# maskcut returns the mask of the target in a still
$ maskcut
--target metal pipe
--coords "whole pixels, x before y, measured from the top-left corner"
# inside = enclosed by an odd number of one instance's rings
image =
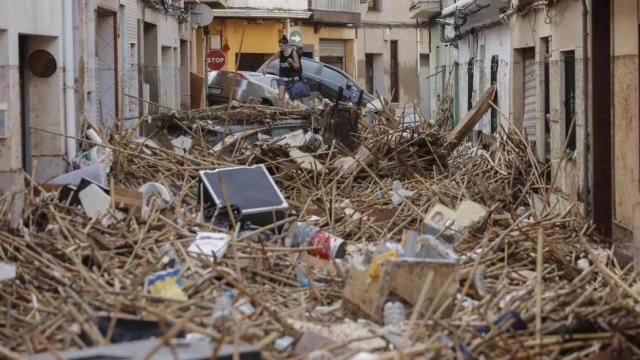
[[[422,104],[421,81],[422,81],[421,76],[421,56],[420,52],[421,44],[420,23],[419,19],[416,19],[416,50],[417,84],[417,98],[419,106],[423,105]]]
[[[63,44],[64,58],[64,65],[65,69],[64,74],[65,114],[67,139],[66,142],[67,154],[67,158],[70,164],[72,159],[76,157],[77,151],[75,136],[77,137],[75,91],[75,65],[73,37],[74,37],[73,26],[74,19],[73,12],[73,0],[64,0],[63,6],[64,36]]]
[[[584,120],[583,125],[583,184],[582,192],[583,210],[584,217],[588,217],[590,209],[589,208],[590,203],[589,194],[589,133],[588,129],[589,125],[589,112],[588,91],[589,79],[588,60],[589,56],[588,45],[588,13],[589,15],[587,0],[582,0],[583,11],[582,15],[583,25],[583,80],[583,116]]]

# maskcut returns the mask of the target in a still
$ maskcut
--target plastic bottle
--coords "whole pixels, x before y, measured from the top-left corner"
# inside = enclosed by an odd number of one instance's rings
[[[325,260],[331,260],[343,258],[346,254],[346,244],[344,240],[314,226],[298,222],[292,224],[289,230],[288,235],[285,241],[285,245],[289,247],[317,247],[318,249],[308,251],[308,254]]]
[[[222,324],[228,320],[232,316],[233,303],[232,299],[234,294],[230,291],[225,291],[216,301],[213,308],[212,323],[217,326]]]
[[[384,305],[383,312],[384,325],[393,325],[397,324],[406,320],[405,309],[404,305],[400,302],[388,302]]]

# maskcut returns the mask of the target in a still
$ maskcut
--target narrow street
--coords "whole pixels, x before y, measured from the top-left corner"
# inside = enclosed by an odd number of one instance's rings
[[[640,358],[640,115],[639,96],[640,0],[72,0],[0,0],[0,359],[58,360],[63,359],[296,359],[325,360],[557,358],[618,359]]]

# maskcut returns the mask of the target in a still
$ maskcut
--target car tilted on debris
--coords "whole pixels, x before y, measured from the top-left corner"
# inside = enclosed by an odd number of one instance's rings
[[[277,76],[270,75],[266,75],[256,72],[245,72],[247,71],[233,72],[221,70],[209,73],[208,80],[207,101],[209,106],[219,104],[226,104],[229,100],[229,96],[233,87],[235,89],[232,99],[244,103],[254,101],[259,104],[271,106],[277,103],[278,97]]]
[[[345,102],[357,103],[362,92],[362,104],[367,104],[375,100],[374,96],[365,91],[361,85],[359,84],[345,72],[335,67],[308,58],[302,57],[302,68],[303,72],[302,77],[304,81],[308,84],[312,93],[317,93],[321,96],[334,102],[338,96],[339,88],[343,89],[341,100]],[[272,62],[267,69],[267,74],[278,76],[279,68],[277,62]]]

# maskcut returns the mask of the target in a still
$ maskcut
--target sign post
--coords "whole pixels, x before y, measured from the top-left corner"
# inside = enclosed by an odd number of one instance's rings
[[[224,53],[219,50],[210,50],[207,55],[206,61],[208,69],[211,71],[221,70],[224,66],[226,62],[226,58]]]

